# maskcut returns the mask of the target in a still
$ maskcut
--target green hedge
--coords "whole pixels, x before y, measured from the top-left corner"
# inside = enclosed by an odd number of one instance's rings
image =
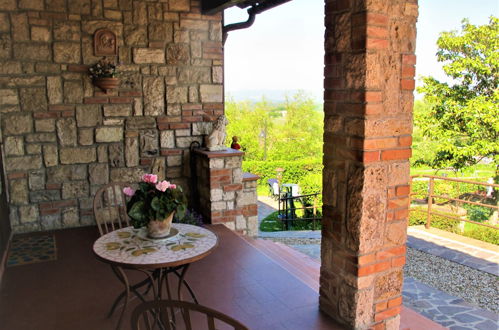
[[[311,173],[322,173],[322,169],[323,167],[321,159],[314,159],[310,160],[290,161],[243,161],[243,171],[258,175],[260,178],[257,184],[267,184],[267,179],[276,178],[277,174],[275,169],[282,168],[286,171],[283,172],[282,183],[299,183],[306,176]]]

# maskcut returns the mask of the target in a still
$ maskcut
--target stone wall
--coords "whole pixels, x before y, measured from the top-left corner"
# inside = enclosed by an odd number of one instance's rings
[[[243,152],[229,148],[225,151],[215,152],[204,151],[199,149],[194,151],[196,159],[196,172],[197,190],[199,194],[199,210],[207,222],[213,224],[222,223],[230,229],[234,230],[242,234],[252,236],[257,236],[258,232],[257,201],[256,181],[259,177],[251,174],[241,172]]]
[[[362,0],[358,1],[326,0],[325,79],[325,118],[323,191],[324,195],[320,292],[320,308],[351,329],[399,329],[402,300],[403,266],[405,262],[405,248],[409,201],[409,159],[411,152],[413,93],[414,88],[416,23],[418,9],[417,0]]]
[[[144,172],[152,171],[187,188],[189,146],[192,141],[201,141],[201,136],[210,130],[211,120],[223,113],[223,61],[221,35],[221,15],[208,16],[200,15],[200,1],[178,0],[28,0],[0,0],[0,109],[3,146],[10,198],[11,214],[10,219],[15,232],[53,229],[93,224],[92,196],[99,187],[111,181],[136,182]],[[92,85],[86,69],[99,60],[93,53],[93,33],[100,28],[111,29],[117,35],[118,57],[121,83],[119,89],[106,94]]]

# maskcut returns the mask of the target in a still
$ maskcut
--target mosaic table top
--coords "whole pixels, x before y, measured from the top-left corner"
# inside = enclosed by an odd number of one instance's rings
[[[201,227],[185,224],[172,224],[172,233],[179,232],[175,235],[164,239],[151,239],[146,236],[145,228],[137,229],[130,227],[116,230],[100,237],[94,244],[93,249],[95,254],[104,261],[120,265],[136,267],[159,268],[176,266],[192,262],[196,260],[200,259],[208,254],[216,247],[218,240],[217,236],[209,230]]]

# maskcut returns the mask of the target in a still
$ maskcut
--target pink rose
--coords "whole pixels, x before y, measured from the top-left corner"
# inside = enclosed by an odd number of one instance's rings
[[[170,188],[171,186],[170,182],[164,180],[156,184],[156,189],[163,192],[167,190],[166,189]]]
[[[145,174],[142,176],[142,180],[147,183],[157,184],[157,175],[151,174]]]
[[[125,187],[123,190],[123,193],[126,195],[131,197],[132,196],[135,194],[135,190],[133,188],[129,187]]]
[[[170,187],[168,188],[172,189],[176,189],[178,187],[174,184],[170,184]]]

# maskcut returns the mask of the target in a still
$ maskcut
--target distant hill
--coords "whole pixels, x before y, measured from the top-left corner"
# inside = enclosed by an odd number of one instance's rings
[[[232,98],[236,101],[245,101],[243,100],[253,101],[257,102],[261,100],[263,95],[269,101],[278,103],[285,100],[286,95],[291,96],[298,92],[300,90],[241,90],[235,91],[227,90],[225,96],[227,98]],[[323,98],[322,91],[312,91],[308,90],[304,91],[313,98],[316,102],[321,103]]]

